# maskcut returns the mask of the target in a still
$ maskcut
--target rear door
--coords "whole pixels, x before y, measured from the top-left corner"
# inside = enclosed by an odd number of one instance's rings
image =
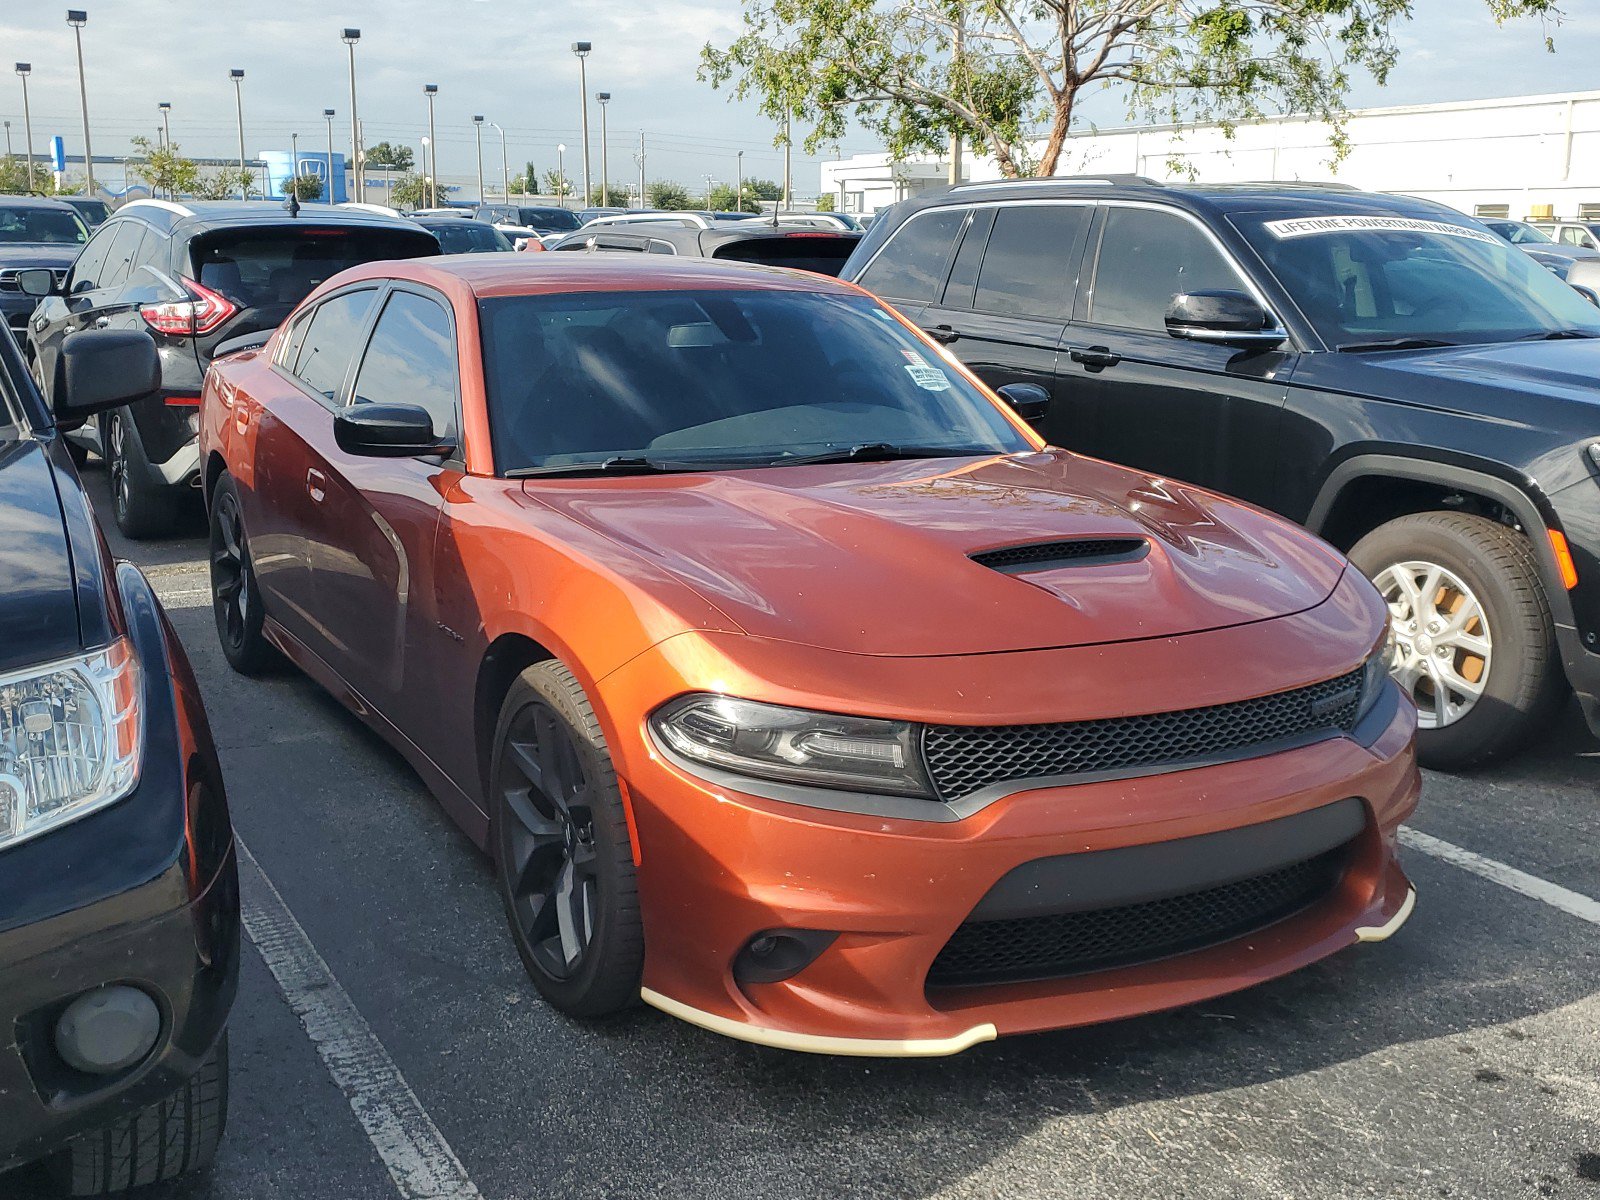
[[[81,250],[67,276],[62,295],[48,297],[41,301],[32,315],[31,336],[35,347],[40,380],[53,381],[62,342],[77,317],[92,307],[111,245],[122,222],[111,222],[101,227]]]

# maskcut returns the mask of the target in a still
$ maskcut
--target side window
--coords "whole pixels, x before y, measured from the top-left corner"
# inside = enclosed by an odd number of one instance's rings
[[[96,289],[112,243],[124,226],[133,222],[123,221],[107,223],[90,239],[75,261],[68,279],[67,289],[69,296]]]
[[[109,248],[98,284],[101,289],[117,287],[127,280],[148,228],[136,220],[129,219],[122,222]]]
[[[133,259],[129,277],[124,290],[124,299],[132,303],[146,303],[178,298],[172,288],[157,272],[166,266],[170,250],[170,238],[158,231],[147,227],[142,241]]]
[[[973,210],[959,245],[943,295],[942,304],[948,307],[969,308],[973,306],[974,291],[987,240],[995,219],[995,210],[991,208]]]
[[[400,291],[392,293],[377,321],[357,375],[351,403],[395,403],[421,406],[432,415],[435,432],[449,438],[457,435],[456,405],[458,370],[453,321],[448,311],[438,302],[415,293]]]
[[[677,248],[671,243],[657,239],[651,239],[648,244],[648,252],[656,254],[677,255]]]
[[[974,305],[981,312],[1069,320],[1074,298],[1074,283],[1081,254],[1082,238],[1094,210],[1090,205],[1051,204],[1002,207],[997,214],[978,277]]]
[[[307,309],[295,317],[288,331],[280,343],[276,358],[276,366],[292,372],[315,310]]]
[[[1152,209],[1112,207],[1106,208],[1088,315],[1090,323],[1163,332],[1165,315],[1176,293],[1206,289],[1247,290],[1245,283],[1199,227],[1184,218]]]
[[[306,386],[331,401],[337,395],[355,351],[375,296],[375,290],[367,289],[335,296],[319,304],[313,313],[292,370]]]
[[[918,213],[896,231],[856,282],[867,290],[888,299],[918,302],[930,301],[938,295],[944,282],[954,240],[969,210],[962,208],[946,208]]]

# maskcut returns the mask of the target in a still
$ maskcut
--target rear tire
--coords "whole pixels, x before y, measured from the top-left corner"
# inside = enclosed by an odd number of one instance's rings
[[[133,540],[143,540],[172,535],[177,523],[177,505],[173,496],[151,485],[147,478],[151,467],[136,436],[131,430],[131,417],[124,408],[106,414],[103,427],[114,518],[123,535]]]
[[[221,647],[230,667],[247,677],[261,674],[278,663],[278,652],[264,636],[264,607],[244,529],[239,498],[231,474],[223,473],[215,484],[210,505],[210,574],[214,616]]]
[[[1517,752],[1548,728],[1568,694],[1548,602],[1531,545],[1520,533],[1485,518],[1457,512],[1428,512],[1395,519],[1364,536],[1348,556],[1383,591],[1395,623],[1391,663],[1403,687],[1413,694],[1423,718],[1417,752],[1424,767],[1453,772],[1499,760]]]
[[[228,1106],[228,1045],[225,1031],[211,1054],[183,1087],[164,1099],[105,1128],[79,1136],[49,1162],[56,1185],[71,1197],[119,1196],[134,1188],[172,1180],[207,1167],[213,1160],[225,1130]]]

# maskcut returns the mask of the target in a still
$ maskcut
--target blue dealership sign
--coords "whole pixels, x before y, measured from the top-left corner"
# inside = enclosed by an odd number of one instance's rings
[[[57,172],[63,172],[66,168],[64,140],[62,136],[58,135],[51,138],[51,157],[53,170]]]

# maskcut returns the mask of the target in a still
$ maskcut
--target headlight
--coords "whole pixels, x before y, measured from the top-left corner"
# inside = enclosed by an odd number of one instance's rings
[[[692,762],[749,776],[819,787],[932,798],[934,794],[921,765],[914,726],[903,722],[835,715],[701,693],[670,702],[651,717],[651,725],[658,738],[669,749]]]
[[[102,651],[0,677],[0,851],[124,798],[137,782],[142,743],[139,666],[125,637]]]
[[[1388,636],[1362,667],[1361,689],[1356,718],[1357,723],[1373,709],[1383,694],[1384,688],[1390,676],[1391,648]]]

